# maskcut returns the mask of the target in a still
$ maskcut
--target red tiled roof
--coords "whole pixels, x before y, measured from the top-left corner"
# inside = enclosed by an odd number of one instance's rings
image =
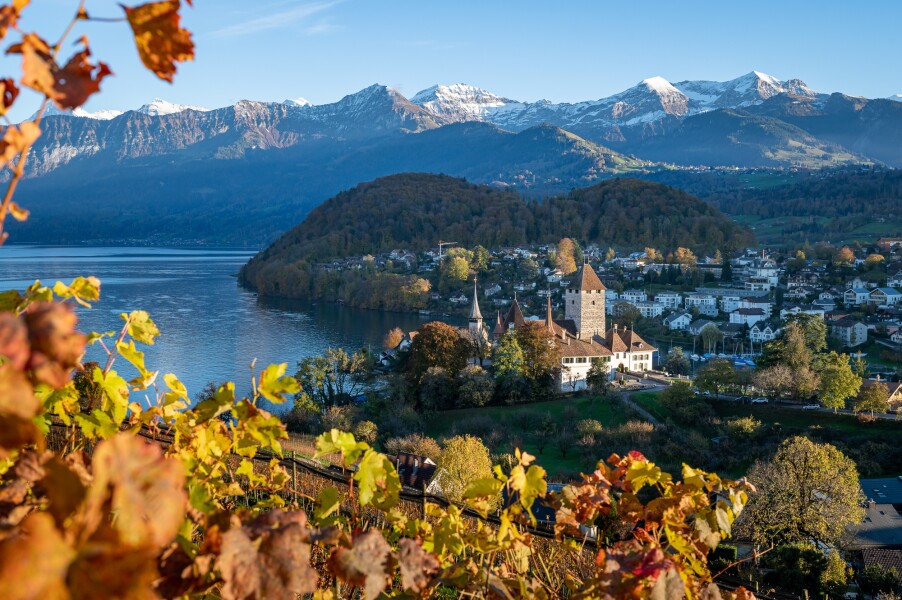
[[[582,267],[578,277],[581,291],[605,291],[606,289],[592,267],[587,263],[582,266]]]

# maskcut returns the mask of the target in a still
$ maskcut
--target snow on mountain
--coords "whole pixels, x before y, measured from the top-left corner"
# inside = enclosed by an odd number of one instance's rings
[[[282,102],[283,105],[291,106],[296,107],[301,107],[314,106],[311,102],[306,99],[302,97],[291,99],[287,99]]]
[[[62,110],[58,108],[50,102],[44,112],[44,117],[53,116],[61,116],[83,118],[98,120],[110,120],[122,114],[122,111],[109,109],[105,109],[94,112],[89,112],[80,107],[70,110]],[[28,120],[33,120],[38,116],[36,111]]]
[[[778,94],[783,93],[799,96],[813,97],[818,95],[799,79],[793,79],[783,82],[772,76],[758,71],[753,71],[735,79],[724,82],[708,81],[685,81],[677,83],[676,87],[690,99],[692,105],[690,112],[695,113],[721,108],[738,108],[756,105]]]
[[[449,121],[458,122],[477,120],[482,120],[490,113],[512,105],[522,108],[522,103],[499,96],[483,89],[461,83],[449,85],[436,85],[421,91],[411,97],[410,101],[433,114]]]
[[[887,97],[887,99],[899,102],[902,102],[902,94],[895,94]]]
[[[171,103],[156,97],[153,101],[138,108],[136,112],[152,116],[161,116],[174,114],[188,110],[192,110],[200,112],[209,112],[211,109],[204,107],[189,105],[182,105]]]

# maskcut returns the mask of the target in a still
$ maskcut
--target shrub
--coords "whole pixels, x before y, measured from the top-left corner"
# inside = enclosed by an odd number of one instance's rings
[[[492,400],[495,390],[495,382],[489,373],[477,365],[470,365],[463,370],[459,377],[456,406],[460,408],[469,407],[480,407],[486,405]]]
[[[397,454],[402,452],[426,456],[436,462],[440,459],[442,452],[442,448],[436,440],[430,437],[417,433],[402,437],[397,437],[389,439],[385,442],[385,449],[388,454]]]
[[[488,478],[492,477],[492,464],[488,450],[481,440],[469,435],[456,436],[448,440],[439,460],[436,478],[444,495],[454,502],[462,500],[464,491],[469,483],[477,479]]]
[[[344,431],[350,430],[352,426],[352,411],[351,407],[343,406],[339,407],[335,406],[328,409],[321,417],[321,429],[324,431],[329,431],[332,429],[338,429]]]
[[[353,432],[356,438],[372,445],[375,443],[378,437],[378,428],[376,424],[371,421],[366,420],[360,422],[355,425]]]
[[[598,420],[590,419],[583,419],[578,422],[575,427],[576,433],[580,436],[592,435],[594,440],[594,434],[600,433],[603,429],[602,425]]]

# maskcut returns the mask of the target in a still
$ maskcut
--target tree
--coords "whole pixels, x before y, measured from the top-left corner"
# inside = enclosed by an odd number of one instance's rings
[[[880,254],[875,253],[867,256],[865,260],[865,267],[870,270],[876,267],[885,262],[885,257]]]
[[[641,318],[641,312],[636,306],[623,300],[616,302],[612,308],[612,312],[615,324],[632,328],[637,320]]]
[[[453,281],[465,281],[469,278],[470,270],[470,265],[466,258],[459,256],[446,256],[442,262],[442,272],[445,277]]]
[[[697,263],[697,258],[693,252],[687,248],[682,247],[678,247],[673,256],[673,261],[685,267],[694,267]]]
[[[298,369],[295,376],[301,388],[295,399],[303,402],[304,396],[320,407],[322,411],[334,406],[348,404],[363,391],[366,378],[370,373],[370,365],[365,352],[361,350],[350,356],[343,348],[327,348],[324,354],[312,357],[307,357],[298,363]]]
[[[456,380],[448,375],[444,368],[435,366],[428,369],[420,379],[418,389],[419,408],[425,411],[437,411],[450,409],[455,407],[458,393]]]
[[[819,393],[821,402],[824,407],[836,409],[845,407],[846,398],[854,397],[858,392],[862,382],[861,378],[854,373],[849,363],[849,356],[845,354],[839,354],[834,351],[818,359],[818,370],[820,378],[820,384]]]
[[[834,545],[841,539],[848,527],[860,523],[864,517],[863,503],[864,499],[854,462],[831,444],[820,444],[803,437],[794,437],[784,441],[770,461],[754,463],[747,477],[759,490],[753,495],[740,523],[741,529],[759,545],[807,543]]]
[[[853,373],[863,380],[868,377],[869,370],[868,363],[864,360],[860,351],[856,353],[855,359],[851,361],[851,366]]]
[[[577,267],[575,249],[575,244],[573,240],[569,238],[562,238],[558,244],[557,249],[557,260],[556,266],[564,275],[568,275],[576,271]]]
[[[403,332],[399,327],[395,327],[388,332],[383,339],[383,348],[387,349],[395,349],[402,341],[404,336]]]
[[[478,272],[485,272],[488,268],[491,257],[489,251],[481,245],[478,245],[473,248],[472,254],[473,258],[471,264],[472,268]]]
[[[894,593],[898,588],[902,579],[898,570],[894,567],[888,568],[878,564],[873,564],[864,568],[859,574],[858,579],[862,592],[873,595]]]
[[[616,252],[613,247],[609,247],[605,254],[605,261],[608,262],[612,262],[616,257]]]
[[[494,381],[490,374],[480,367],[475,365],[469,365],[460,374],[458,383],[457,406],[461,408],[485,406],[493,399],[495,385]]]
[[[862,386],[857,398],[854,403],[854,408],[855,412],[862,412],[867,411],[872,414],[876,412],[881,413],[887,412],[888,406],[889,391],[887,385],[882,382],[869,382]]]
[[[677,382],[664,390],[660,395],[661,402],[677,422],[696,424],[713,415],[713,408],[705,401],[696,397],[690,386],[687,382]]]
[[[853,251],[847,246],[845,246],[837,252],[834,258],[834,264],[837,266],[849,266],[853,264],[855,260],[855,256]]]
[[[373,421],[365,420],[357,423],[354,427],[353,431],[355,438],[366,442],[371,445],[375,444],[378,438],[378,427]]]
[[[761,390],[767,395],[772,398],[777,398],[785,393],[789,393],[793,384],[793,372],[786,364],[776,364],[770,367],[760,368],[756,370],[753,380],[755,387]]]
[[[415,433],[402,437],[389,438],[385,443],[385,448],[386,452],[396,455],[401,452],[425,456],[437,463],[440,459],[442,453],[442,449],[439,443],[434,439],[419,433]]]
[[[727,258],[723,262],[721,273],[721,281],[726,282],[733,282],[733,275],[732,266],[728,255]]]
[[[463,499],[463,494],[468,485],[475,480],[492,477],[492,463],[488,449],[479,438],[468,435],[452,437],[447,441],[439,459],[434,480],[438,482],[442,492],[448,499],[458,502]]]
[[[644,258],[649,262],[655,263],[659,263],[663,262],[663,257],[661,253],[656,249],[652,247],[646,247],[644,250]]]
[[[709,362],[703,367],[699,371],[695,380],[696,385],[700,390],[714,393],[719,399],[719,395],[722,390],[735,382],[735,368],[730,360],[718,359]]]
[[[441,322],[429,322],[419,329],[411,344],[408,365],[409,372],[414,381],[419,381],[423,374],[431,367],[440,367],[444,369],[450,378],[455,378],[466,365],[471,352],[471,346],[468,341],[460,336],[456,328]]]
[[[723,340],[723,334],[719,328],[711,322],[702,328],[700,335],[706,352],[715,352],[718,344]]]
[[[492,367],[496,376],[500,379],[512,376],[522,376],[524,372],[524,364],[525,360],[523,352],[516,335],[513,331],[507,331],[502,336],[494,348],[492,354]]]
[[[827,329],[825,321],[818,316],[804,313],[790,316],[786,322],[796,324],[801,328],[804,339],[805,347],[812,356],[824,350],[827,346]]]
[[[592,392],[597,394],[601,394],[605,392],[610,384],[610,361],[606,361],[599,358],[593,358],[591,366],[587,373],[586,380],[587,385]]]
[[[667,354],[665,365],[665,369],[668,373],[678,375],[687,375],[690,371],[691,365],[683,350],[680,346],[674,346]]]
[[[551,333],[539,322],[530,322],[515,330],[517,341],[523,353],[523,373],[526,377],[537,381],[545,378],[554,377],[560,368],[560,354]]]

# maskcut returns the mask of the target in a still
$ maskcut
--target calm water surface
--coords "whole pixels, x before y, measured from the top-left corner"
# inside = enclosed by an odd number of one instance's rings
[[[139,309],[148,310],[162,334],[154,346],[145,348],[148,368],[177,374],[193,397],[208,381],[235,381],[238,392],[247,393],[250,388],[250,362],[256,357],[258,373],[266,364],[287,362],[291,373],[300,358],[320,353],[328,347],[343,347],[350,350],[368,346],[378,351],[383,335],[394,326],[413,331],[429,319],[415,315],[362,310],[326,303],[313,304],[296,301],[262,299],[238,286],[235,275],[253,253],[229,250],[191,250],[158,248],[46,247],[9,245],[0,248],[0,290],[25,288],[37,279],[50,286],[57,280],[68,282],[76,276],[94,275],[101,279],[101,299],[89,310],[79,309],[81,331],[107,331],[121,328],[120,313]],[[122,375],[134,376],[131,366],[120,359],[116,367]],[[87,360],[106,360],[100,348],[90,348]]]

